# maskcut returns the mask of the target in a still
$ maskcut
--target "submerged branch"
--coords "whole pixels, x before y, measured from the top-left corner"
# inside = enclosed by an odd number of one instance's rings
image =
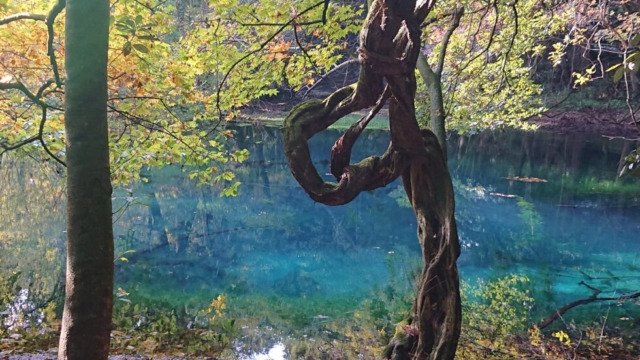
[[[572,302],[568,304],[557,310],[546,318],[538,323],[537,326],[539,329],[543,329],[547,327],[551,324],[556,320],[561,317],[569,310],[580,305],[587,304],[594,302],[607,301],[612,301],[621,302],[632,299],[640,298],[640,291],[630,294],[623,295],[618,297],[597,297],[597,291],[592,297],[578,300]]]

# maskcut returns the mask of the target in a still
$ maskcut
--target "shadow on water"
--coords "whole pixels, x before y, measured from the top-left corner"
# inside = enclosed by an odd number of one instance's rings
[[[319,311],[347,312],[395,277],[409,277],[413,270],[409,265],[419,259],[414,217],[398,181],[383,189],[363,194],[345,207],[326,207],[310,200],[290,175],[282,149],[280,130],[268,127],[238,126],[234,146],[250,149],[251,157],[246,163],[229,165],[242,183],[237,198],[221,198],[219,185],[196,187],[179,166],[148,170],[140,176],[148,180],[114,192],[114,210],[129,204],[115,223],[116,249],[116,287],[138,299],[151,299],[176,307],[207,307],[211,299],[222,293],[237,301],[259,297],[274,302],[307,302],[306,314],[279,314],[302,327],[328,314]],[[471,137],[450,136],[449,143],[449,163],[456,193],[458,223],[462,252],[459,262],[463,278],[470,282],[516,272],[530,278],[543,310],[573,299],[591,296],[591,291],[580,283],[619,294],[640,288],[640,207],[640,180],[617,178],[620,158],[635,144],[615,140],[508,131],[485,133]],[[46,180],[48,175],[37,178],[29,164],[12,162],[4,158],[0,166],[3,200],[0,209],[0,254],[3,273],[19,272],[38,275],[45,293],[60,276],[63,230],[61,195],[50,195],[56,180]],[[338,131],[326,131],[310,141],[311,154],[320,172],[329,179],[329,151]],[[354,149],[354,161],[386,149],[390,135],[384,131],[367,131]],[[47,257],[46,269],[34,269],[41,257]],[[247,316],[265,313],[254,309],[242,309]],[[322,301],[329,306],[313,308]]]

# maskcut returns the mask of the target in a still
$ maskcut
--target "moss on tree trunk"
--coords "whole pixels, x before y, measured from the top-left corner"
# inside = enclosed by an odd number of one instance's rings
[[[460,251],[455,221],[453,189],[444,154],[433,131],[419,129],[415,116],[414,102],[416,83],[414,71],[420,45],[420,24],[429,12],[433,2],[418,3],[382,0],[372,3],[360,36],[360,75],[357,83],[338,90],[324,100],[311,100],[294,107],[286,119],[283,130],[285,151],[292,174],[313,200],[329,205],[340,205],[350,202],[361,192],[385,186],[400,176],[418,223],[417,231],[424,262],[421,281],[409,322],[387,348],[386,357],[394,359],[454,359],[460,333],[461,315],[458,273],[456,263]],[[325,129],[345,115],[372,106],[370,113],[355,123],[337,140],[332,149],[331,172],[336,177],[337,183],[324,182],[312,163],[307,142],[312,136]],[[381,156],[371,156],[355,164],[350,164],[352,146],[368,123],[388,100],[391,141],[387,151]]]

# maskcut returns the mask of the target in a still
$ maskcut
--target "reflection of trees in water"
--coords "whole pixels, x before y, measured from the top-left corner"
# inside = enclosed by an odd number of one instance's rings
[[[637,201],[640,193],[640,184],[629,179],[617,178],[620,157],[625,155],[634,142],[619,140],[607,140],[582,134],[567,135],[538,132],[502,131],[498,132],[487,132],[470,137],[452,136],[449,148],[450,157],[449,165],[454,176],[462,180],[471,178],[487,187],[492,186],[502,193],[513,193],[537,199],[572,205],[587,201],[603,203],[607,202],[620,202],[620,200]],[[536,177],[548,180],[544,185],[520,182],[507,182],[504,178],[509,176]],[[618,194],[613,196],[607,194]]]
[[[555,136],[543,133],[498,132],[481,134],[471,138],[453,137],[450,150],[452,171],[460,180],[456,185],[461,203],[458,209],[461,237],[482,245],[473,248],[473,261],[467,257],[463,260],[478,264],[501,263],[505,266],[522,261],[559,261],[565,264],[581,260],[579,254],[567,249],[559,235],[550,238],[545,229],[550,216],[560,218],[580,230],[581,214],[556,207],[555,213],[548,213],[548,206],[540,217],[541,225],[527,232],[524,219],[516,216],[524,211],[516,199],[493,197],[486,193],[494,192],[519,195],[521,204],[539,201],[564,203],[584,199],[584,190],[578,187],[584,175],[600,179],[615,175],[617,165],[610,166],[624,149],[619,143],[601,141],[596,144],[578,137]],[[377,222],[364,228],[358,224],[371,214],[385,209],[372,209],[372,203],[359,199],[347,210],[330,208],[319,211],[319,207],[307,204],[290,180],[282,153],[279,130],[274,128],[242,126],[236,136],[237,146],[250,149],[252,155],[248,163],[234,166],[242,185],[238,199],[218,199],[217,188],[192,188],[171,178],[174,184],[163,182],[162,187],[153,190],[154,198],[161,194],[157,201],[171,218],[167,227],[172,238],[185,240],[172,243],[174,249],[190,250],[192,254],[203,254],[229,262],[238,261],[246,251],[320,249],[344,250],[352,247],[389,246],[398,240],[386,237],[386,224]],[[368,139],[355,148],[355,157],[384,149],[389,134],[381,131],[373,131],[365,134]],[[505,180],[507,176],[529,176],[547,179],[548,183],[529,183]],[[325,142],[338,136],[338,132],[329,131],[316,143],[311,143],[312,153]],[[477,185],[485,189],[485,199],[470,198],[464,194],[473,194]],[[546,256],[542,260],[537,254],[542,246],[556,247],[556,251],[544,251]],[[327,154],[314,154],[314,159],[322,169]],[[592,201],[617,201],[619,197],[596,196]],[[332,228],[331,236],[322,236],[325,228]],[[157,227],[151,227],[150,233],[163,234]],[[528,213],[539,212],[537,205],[532,205]],[[276,206],[271,198],[286,199]],[[487,212],[487,204],[496,209],[495,213]],[[175,198],[167,195],[177,191]],[[297,215],[304,221],[294,221]]]
[[[355,248],[392,248],[399,238],[388,235],[394,233],[391,222],[377,222],[371,217],[383,210],[397,218],[397,209],[389,209],[382,205],[374,207],[370,204],[385,202],[386,195],[382,192],[364,195],[347,208],[327,208],[313,203],[296,185],[290,175],[283,155],[280,131],[276,127],[244,126],[239,128],[234,138],[237,148],[249,148],[252,157],[244,164],[229,164],[242,184],[237,198],[219,198],[221,185],[195,187],[177,167],[154,170],[147,174],[150,183],[135,185],[132,196],[149,206],[131,206],[115,226],[118,240],[116,244],[118,254],[134,248],[137,252],[125,254],[128,262],[118,262],[118,280],[122,283],[152,282],[160,277],[166,286],[184,286],[184,278],[189,278],[189,288],[207,287],[237,290],[243,273],[237,270],[248,253],[271,253],[290,254],[302,251],[339,252],[344,253]],[[366,134],[369,141],[362,143],[373,149],[360,149],[359,154],[370,154],[385,145],[389,135],[381,130]],[[316,154],[319,166],[329,165],[322,160],[330,154]],[[407,226],[407,240],[414,237],[414,227]],[[374,225],[363,227],[360,223],[367,217]],[[326,136],[334,139],[339,133],[329,131]]]
[[[549,265],[566,266],[583,262],[585,254],[601,251],[598,238],[607,238],[624,248],[624,243],[633,237],[633,230],[625,223],[639,202],[640,184],[617,177],[619,160],[631,143],[619,140],[612,141],[575,134],[568,136],[541,132],[531,133],[506,131],[502,132],[487,132],[471,137],[451,136],[449,165],[452,170],[458,203],[457,217],[462,245],[467,248],[460,261],[478,265],[496,265],[508,268],[517,263],[528,262],[535,266]],[[514,176],[545,179],[549,182],[526,182],[505,179]]]
[[[132,249],[138,252],[124,255],[130,262],[116,260],[118,282],[151,294],[161,291],[189,291],[243,293],[248,291],[255,269],[241,270],[248,253],[293,254],[302,251],[348,252],[358,249],[396,250],[400,243],[414,246],[415,230],[410,209],[398,208],[389,196],[399,184],[368,194],[363,194],[348,207],[329,208],[312,203],[291,178],[283,155],[280,132],[278,128],[245,126],[235,136],[236,148],[249,148],[252,156],[246,164],[229,164],[242,183],[237,198],[219,198],[221,185],[195,187],[178,166],[149,172],[150,183],[133,185],[134,202],[147,204],[130,206],[116,224],[117,253]],[[627,186],[628,180],[615,180],[620,154],[626,152],[621,142],[577,140],[572,137],[507,132],[482,134],[473,138],[451,137],[449,153],[457,199],[457,220],[462,244],[468,241],[472,245],[462,251],[461,264],[503,270],[517,263],[539,268],[553,263],[563,267],[584,264],[583,254],[602,252],[602,245],[580,241],[584,233],[613,242],[623,239],[634,239],[628,216],[620,217],[628,208],[604,208],[630,196],[586,193],[584,179],[612,179],[612,183]],[[64,190],[53,167],[3,157],[0,168],[0,271],[6,279],[14,271],[22,271],[20,282],[34,285],[33,297],[47,298],[62,274],[62,249],[64,238]],[[356,143],[353,159],[385,150],[389,135],[382,130],[363,133],[366,140]],[[327,154],[317,151],[339,136],[338,131],[328,131],[310,144],[319,169],[328,171]],[[545,178],[549,183],[510,182],[503,177],[515,175]],[[116,192],[114,210],[130,196],[125,192]],[[287,275],[303,283],[314,283],[294,271]],[[489,195],[490,191],[517,195],[521,198],[503,198]],[[549,279],[556,279],[556,271],[549,270]],[[569,204],[576,207],[560,207],[555,204]],[[638,249],[632,243],[627,249]],[[596,221],[607,225],[597,227]]]
[[[450,143],[450,166],[456,179],[457,217],[463,250],[460,261],[463,265],[491,268],[491,273],[499,274],[516,270],[528,272],[535,285],[532,290],[540,306],[536,309],[546,316],[552,306],[560,306],[589,290],[576,284],[588,283],[611,293],[630,292],[629,279],[637,279],[637,259],[628,255],[637,253],[637,233],[640,228],[629,225],[638,212],[640,187],[630,179],[618,179],[619,160],[634,143],[623,141],[610,141],[578,135],[565,136],[543,133],[519,134],[515,132],[483,133],[471,138],[454,136]],[[505,179],[513,176],[542,178],[549,182],[523,182]],[[617,309],[624,315],[625,306]],[[512,197],[491,196],[490,193]]]
[[[5,155],[0,157],[0,223],[0,284],[3,292],[0,296],[0,310],[14,301],[30,304],[30,312],[36,316],[52,300],[60,300],[62,295],[64,250],[65,192],[57,165],[41,164],[28,160],[16,159]],[[62,309],[57,309],[60,314]]]

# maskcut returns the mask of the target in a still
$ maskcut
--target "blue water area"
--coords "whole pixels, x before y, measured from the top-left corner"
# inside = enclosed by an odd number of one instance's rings
[[[229,147],[248,149],[251,154],[248,162],[220,166],[234,171],[241,184],[237,197],[220,197],[224,184],[197,185],[180,165],[144,170],[141,182],[114,191],[114,209],[122,209],[113,217],[116,240],[116,285],[120,299],[149,300],[160,306],[188,309],[206,309],[219,294],[226,294],[232,303],[245,304],[234,309],[236,318],[261,312],[246,301],[269,299],[259,304],[308,304],[308,319],[322,318],[329,307],[347,312],[366,299],[376,298],[389,283],[410,290],[421,261],[414,216],[399,180],[379,190],[363,193],[347,206],[331,207],[312,202],[292,177],[284,158],[280,129],[270,127],[239,126]],[[448,140],[449,165],[456,195],[456,215],[462,249],[459,264],[462,279],[470,284],[514,273],[528,276],[540,315],[571,301],[591,296],[595,287],[605,296],[614,296],[640,289],[640,178],[618,178],[621,158],[640,144],[585,136],[507,131],[488,132],[470,137],[451,136]],[[19,271],[44,299],[63,277],[64,234],[64,189],[59,175],[38,165],[4,159],[0,167],[0,182],[9,186],[0,188],[0,261],[3,277]],[[331,129],[316,136],[309,142],[315,165],[328,182],[330,148],[341,131]],[[353,161],[386,151],[389,139],[388,131],[365,131],[354,149]],[[620,307],[624,318],[636,319],[637,306]]]
[[[283,153],[279,129],[247,126],[239,128],[234,146],[251,150],[249,161],[231,166],[241,184],[237,197],[220,197],[220,185],[196,186],[179,166],[152,169],[141,175],[148,181],[135,185],[130,193],[118,192],[116,204],[141,203],[145,206],[130,206],[115,224],[118,252],[136,251],[122,256],[129,260],[117,263],[116,283],[126,291],[188,299],[225,293],[237,297],[257,295],[302,299],[360,298],[392,280],[409,282],[420,262],[415,220],[399,181],[372,192],[363,193],[347,206],[329,207],[311,201],[290,174]],[[470,137],[449,137],[449,162],[456,194],[458,228],[463,251],[458,262],[463,280],[473,284],[480,278],[487,280],[513,272],[528,276],[540,303],[550,308],[594,293],[584,283],[614,296],[640,288],[640,179],[617,177],[621,157],[634,147],[634,143],[586,137],[510,131],[486,133]],[[328,182],[330,147],[341,132],[334,130],[321,133],[310,141],[313,161]],[[386,131],[367,131],[354,149],[354,161],[372,154],[383,154],[390,138]]]

